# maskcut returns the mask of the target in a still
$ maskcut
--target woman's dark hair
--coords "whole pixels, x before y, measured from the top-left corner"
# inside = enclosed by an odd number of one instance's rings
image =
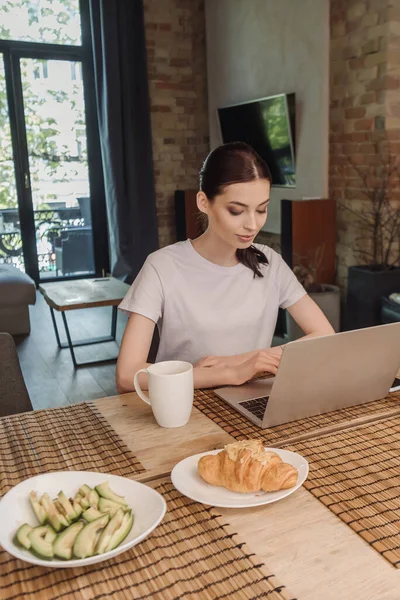
[[[232,142],[220,146],[213,150],[206,158],[200,171],[200,189],[207,197],[209,201],[213,201],[216,196],[223,193],[224,189],[231,184],[249,182],[260,179],[272,180],[268,165],[251,146],[243,142]],[[253,245],[246,249],[237,249],[236,254],[239,261],[254,272],[254,276],[263,277],[259,264],[269,264],[266,256]]]

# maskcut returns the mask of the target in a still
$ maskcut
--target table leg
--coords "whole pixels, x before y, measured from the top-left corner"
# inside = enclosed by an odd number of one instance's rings
[[[117,306],[113,306],[112,309],[112,313],[111,332],[111,336],[113,339],[114,340],[116,339],[116,335],[117,317]]]
[[[65,312],[66,311],[62,311],[62,317],[64,324],[66,334],[68,342],[68,346],[70,351],[73,364],[75,369],[78,367],[75,357],[75,352],[74,354],[73,346],[70,334],[66,317]]]
[[[57,342],[59,349],[62,349],[62,347],[58,331],[58,329],[54,313],[54,309],[50,306],[51,317],[52,319],[54,329]]]
[[[93,360],[80,363],[77,362],[74,351],[74,347],[92,345],[112,341],[116,341],[117,308],[117,307],[113,306],[111,330],[111,336],[79,340],[73,343],[71,337],[65,311],[61,311],[64,326],[67,339],[67,343],[61,343],[59,336],[53,309],[50,307],[58,345],[61,349],[69,347],[73,364],[75,369],[81,367],[85,367],[93,365],[108,364],[116,362],[118,356],[111,358],[97,360]]]

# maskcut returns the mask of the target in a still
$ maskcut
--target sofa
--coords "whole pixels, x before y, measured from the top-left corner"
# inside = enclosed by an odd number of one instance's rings
[[[29,305],[34,305],[36,301],[36,289],[34,281],[26,274],[11,265],[4,264],[0,264],[0,332],[6,332],[13,335],[30,334],[30,328]]]

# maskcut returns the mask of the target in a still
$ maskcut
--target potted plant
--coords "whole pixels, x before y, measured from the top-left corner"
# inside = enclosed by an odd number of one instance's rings
[[[398,193],[400,185],[400,173],[398,157],[390,148],[390,141],[384,136],[381,140],[372,142],[374,150],[370,164],[355,164],[353,160],[348,161],[359,179],[361,186],[359,202],[339,203],[344,213],[349,216],[358,235],[353,238],[352,251],[360,264],[348,267],[348,275],[346,318],[346,329],[355,329],[381,324],[380,318],[382,299],[394,292],[400,292],[400,203],[393,200],[394,192]]]
[[[323,247],[320,246],[316,249],[314,258],[295,256],[295,264],[293,271],[299,281],[310,296],[322,310],[336,332],[340,330],[340,290],[339,286],[328,284],[323,284],[316,281],[319,267],[322,261]],[[286,325],[288,341],[292,341],[303,336],[305,334],[286,310]]]

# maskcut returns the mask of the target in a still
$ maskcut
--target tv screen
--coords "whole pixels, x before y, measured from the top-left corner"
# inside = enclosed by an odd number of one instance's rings
[[[218,114],[223,143],[242,141],[252,146],[267,163],[272,174],[272,186],[295,187],[296,183],[295,160],[295,94],[281,94],[265,98],[218,109]]]

